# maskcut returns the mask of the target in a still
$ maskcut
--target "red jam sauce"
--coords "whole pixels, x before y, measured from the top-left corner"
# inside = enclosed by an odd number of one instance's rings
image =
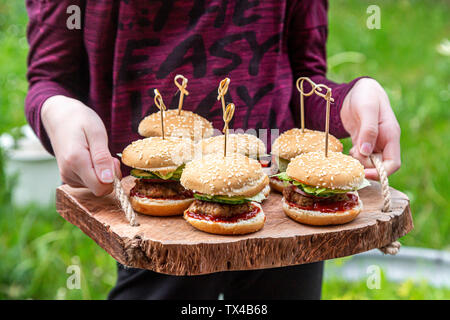
[[[318,201],[313,203],[313,205],[307,206],[301,206],[295,203],[288,202],[289,205],[305,210],[317,211],[325,213],[335,213],[342,212],[353,209],[358,203],[358,196],[354,194],[348,193],[347,197],[351,199],[344,201],[346,200],[340,201],[324,200]]]
[[[209,221],[214,222],[235,223],[239,221],[240,220],[246,220],[250,219],[254,217],[260,212],[260,208],[258,206],[252,205],[252,210],[248,211],[250,212],[243,213],[229,217],[217,217],[210,215],[194,213],[195,212],[187,211],[186,214],[190,217],[196,219]]]

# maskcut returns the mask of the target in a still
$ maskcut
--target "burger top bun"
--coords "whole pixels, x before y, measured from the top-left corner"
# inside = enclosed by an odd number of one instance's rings
[[[335,189],[347,190],[356,189],[363,182],[365,177],[363,165],[357,160],[350,156],[337,152],[328,152],[327,158],[322,150],[321,152],[313,152],[301,154],[291,160],[287,168],[286,172],[288,176],[307,185]]]
[[[296,128],[283,132],[274,142],[272,146],[272,154],[281,158],[289,160],[302,153],[319,151],[324,149],[325,132],[306,129],[302,134],[302,129]],[[328,145],[328,151],[342,152],[343,146],[341,142],[335,137],[329,134]]]
[[[229,134],[227,138],[227,152],[233,153],[237,153],[245,155],[252,158],[257,158],[257,156],[266,155],[266,147],[263,141],[254,135],[248,134]],[[205,139],[199,142],[196,147],[198,147],[202,154],[209,154],[219,152],[223,150],[224,146],[224,135],[220,135]]]
[[[213,133],[213,126],[209,121],[199,115],[187,110],[182,110],[180,115],[178,115],[178,109],[171,109],[164,112],[164,127],[166,136],[189,137],[193,140],[196,141],[206,138],[211,137]],[[151,114],[143,119],[139,124],[138,131],[141,136],[150,137],[161,136],[161,116],[159,110],[158,112]]]
[[[143,170],[152,171],[158,171],[164,174],[174,171],[181,165],[192,159],[194,146],[192,140],[186,138],[166,137],[163,140],[162,137],[152,137],[138,140],[133,142],[125,148],[122,154],[122,162],[127,166]]]
[[[259,162],[240,154],[231,153],[224,157],[222,152],[207,155],[186,164],[180,179],[181,184],[187,189],[200,193],[211,195],[240,196],[251,197],[262,191],[269,184],[269,177],[263,172]]]

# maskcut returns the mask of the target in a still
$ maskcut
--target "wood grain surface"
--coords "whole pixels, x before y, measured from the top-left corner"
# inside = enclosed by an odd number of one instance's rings
[[[196,275],[231,270],[244,270],[286,266],[313,262],[347,256],[387,245],[408,233],[413,227],[409,201],[405,194],[391,188],[392,202],[391,212],[383,213],[381,210],[383,202],[379,183],[372,181],[370,186],[363,189],[359,192],[365,208],[355,220],[347,224],[338,226],[316,227],[299,224],[286,216],[281,207],[281,195],[273,192],[263,204],[263,209],[266,215],[266,222],[263,229],[253,234],[233,236],[213,235],[195,229],[180,216],[172,217],[154,217],[138,214],[139,227],[130,227],[115,198],[111,195],[98,199],[86,189],[75,189],[65,185],[57,189],[57,210],[64,219],[78,227],[119,262],[127,266],[152,270],[163,273],[175,275]],[[124,187],[128,192],[134,184],[133,177],[127,177],[121,181]]]

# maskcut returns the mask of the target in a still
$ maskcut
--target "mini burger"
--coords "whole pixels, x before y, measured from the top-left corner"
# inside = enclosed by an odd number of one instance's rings
[[[184,137],[189,137],[195,141],[196,141],[213,136],[213,127],[211,122],[197,114],[183,109],[179,115],[177,109],[172,109],[164,111],[164,122],[165,136]],[[146,116],[140,123],[138,129],[139,134],[144,137],[152,137],[161,136],[161,111]]]
[[[279,179],[288,183],[283,192],[282,206],[286,215],[298,222],[309,225],[334,225],[343,224],[355,219],[362,209],[362,202],[357,191],[371,184],[364,177],[364,169],[358,160],[338,152],[328,152],[328,158],[321,151],[302,154],[292,159],[287,167],[287,171],[277,175]]]
[[[122,162],[126,165],[133,168],[130,174],[136,178],[135,185],[130,192],[130,201],[135,211],[148,215],[159,216],[164,216],[181,215],[183,212],[194,200],[192,192],[185,189],[180,183],[180,178],[184,167],[187,161],[191,160],[193,153],[193,145],[192,140],[166,136],[164,140],[160,137],[151,137],[135,141],[124,149],[122,156]]]
[[[298,128],[294,128],[283,133],[275,140],[272,146],[272,157],[277,166],[280,173],[285,172],[291,159],[303,153],[320,151],[324,149],[325,132],[306,129],[305,128],[303,133],[302,130]],[[341,142],[335,137],[329,134],[328,145],[328,151],[342,152],[343,146]],[[270,181],[270,185],[272,189],[282,193],[285,184],[276,176],[271,176]]]
[[[228,134],[227,139],[227,150],[231,153],[238,153],[259,161],[265,174],[272,174],[270,166],[270,159],[264,142],[256,136],[251,134]],[[204,155],[221,152],[224,147],[224,143],[225,135],[219,135],[199,141],[196,145],[196,150],[200,155]],[[270,187],[268,184],[263,191],[266,197],[270,194]]]
[[[263,171],[259,162],[240,154],[228,154],[225,158],[221,152],[207,155],[200,159],[196,159],[188,163],[183,171],[180,181],[183,187],[193,192],[195,200],[184,213],[185,220],[197,229],[214,234],[245,234],[257,231],[263,227],[265,220],[265,215],[259,203],[265,198],[263,191],[269,182],[268,176]]]

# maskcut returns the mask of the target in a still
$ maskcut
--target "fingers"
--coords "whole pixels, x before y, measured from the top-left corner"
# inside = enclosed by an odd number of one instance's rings
[[[118,158],[113,158],[115,173],[119,180],[120,179],[122,178],[121,168],[121,165],[120,160],[116,159]]]
[[[400,168],[401,164],[400,140],[400,134],[393,132],[390,137],[383,151],[383,164],[388,176],[394,173]]]
[[[383,145],[382,151],[383,157],[383,163],[385,168],[388,175],[391,175],[399,169],[401,165],[401,151],[400,142],[401,130],[397,120],[390,106],[389,101],[381,107],[384,107],[382,122],[380,126],[384,133],[381,138],[381,141]]]
[[[112,191],[112,184],[103,184],[98,179],[94,169],[89,150],[84,146],[73,148],[77,152],[68,152],[59,165],[61,176],[63,181],[73,187],[87,187],[95,196],[102,196],[108,194]]]
[[[359,160],[362,165],[364,166],[365,170],[365,175],[367,179],[379,180],[377,172],[372,163],[369,157],[365,156],[360,153],[358,148],[355,146],[353,147],[352,147],[349,153],[351,156]]]
[[[358,133],[357,146],[357,152],[363,156],[368,157],[373,151],[376,145],[378,134],[379,114],[380,108],[378,104],[378,100],[375,99],[370,101],[360,101],[354,102],[359,104],[359,109],[358,107],[360,122],[360,128]]]
[[[41,117],[55,153],[59,168],[62,180],[66,183],[74,187],[88,187],[96,196],[100,196],[110,193],[112,189],[112,184],[115,173],[120,172],[116,167],[108,149],[108,140],[106,130],[101,119],[93,110],[77,100],[62,96],[56,96],[51,99],[47,99],[46,104],[46,108],[41,113]]]
[[[112,156],[109,151],[108,144],[108,140],[106,130],[103,125],[97,124],[96,126],[92,126],[85,129],[85,133],[89,149],[91,159],[94,170],[96,175],[99,182],[105,184],[110,184],[113,182],[115,171],[115,167]]]
[[[368,168],[364,170],[365,172],[365,178],[368,179],[374,180],[378,180],[380,179],[377,171],[375,168]]]
[[[384,166],[388,175],[390,175],[399,169],[401,164],[400,155],[400,128],[390,105],[389,98],[383,89],[376,81],[367,79],[367,81],[362,81],[358,87],[355,86],[350,100],[351,108],[354,112],[356,121],[359,120],[359,130],[355,130],[352,134],[352,140],[355,146],[350,150],[350,154],[361,162],[365,168],[366,177],[370,179],[379,179],[378,174],[369,157],[372,153],[377,152],[382,153]]]

